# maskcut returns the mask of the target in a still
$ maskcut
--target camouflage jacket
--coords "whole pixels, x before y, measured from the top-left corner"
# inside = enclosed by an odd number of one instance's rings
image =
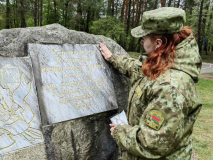
[[[130,78],[131,88],[129,95],[127,114],[129,125],[117,125],[114,131],[113,136],[119,147],[125,150],[123,157],[126,160],[142,160],[146,159],[169,160],[190,160],[191,158],[192,147],[191,136],[194,123],[202,106],[197,95],[194,80],[197,80],[201,67],[201,59],[198,50],[197,42],[191,34],[189,37],[176,46],[176,53],[177,57],[173,66],[171,69],[164,71],[156,80],[152,80],[144,76],[141,69],[143,61],[138,60],[124,56],[112,55],[109,60],[110,63],[123,74],[124,74]]]

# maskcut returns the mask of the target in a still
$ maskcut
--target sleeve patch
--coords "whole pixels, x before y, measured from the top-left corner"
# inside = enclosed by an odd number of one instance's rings
[[[164,118],[161,112],[160,112],[156,110],[151,110],[148,115],[146,123],[148,126],[156,130],[159,130],[164,120]]]

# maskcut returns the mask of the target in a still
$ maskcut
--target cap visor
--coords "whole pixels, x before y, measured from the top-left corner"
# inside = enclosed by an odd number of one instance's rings
[[[139,26],[137,27],[132,29],[131,31],[131,35],[136,38],[139,38],[147,35],[150,34],[150,31],[147,31],[143,30],[141,26]]]

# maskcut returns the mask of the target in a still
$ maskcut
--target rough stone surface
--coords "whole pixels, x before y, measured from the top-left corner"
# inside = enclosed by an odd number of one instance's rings
[[[106,112],[103,114],[98,114],[95,116],[90,116],[74,120],[56,124],[51,125],[43,127],[43,132],[47,149],[48,160],[56,160],[61,158],[64,159],[73,159],[71,160],[80,159],[84,159],[101,160],[99,159],[107,160],[116,159],[118,153],[117,152],[116,144],[110,135],[109,128],[110,130],[108,123],[110,123],[108,117],[115,113],[112,112]],[[81,126],[78,125],[81,124]],[[102,130],[99,129],[102,128]]]
[[[30,147],[24,148],[20,150],[12,152],[3,156],[2,159],[5,160],[47,160],[46,150],[45,149],[45,144],[43,143],[41,143],[36,145],[32,147]]]
[[[126,109],[127,105],[129,86],[129,80],[122,75],[118,74],[117,70],[113,70],[113,76],[115,90],[118,106],[118,110],[103,113],[56,124],[52,126],[44,127],[44,133],[45,142],[47,144],[47,154],[49,155],[49,159],[64,159],[62,160],[75,159],[94,159],[103,160],[107,159],[112,160],[117,159],[118,149],[109,132],[109,116],[113,115],[116,112]],[[10,57],[21,57],[29,55],[27,46],[29,43],[48,44],[63,44],[67,43],[74,44],[98,44],[102,42],[110,49],[112,53],[119,55],[127,55],[127,53],[116,43],[112,40],[103,36],[98,36],[66,29],[66,28],[58,24],[54,24],[41,27],[35,27],[11,29],[5,29],[0,31],[0,55]],[[34,146],[5,155],[4,160],[15,159],[25,160],[26,159],[45,159],[45,151],[42,144]]]

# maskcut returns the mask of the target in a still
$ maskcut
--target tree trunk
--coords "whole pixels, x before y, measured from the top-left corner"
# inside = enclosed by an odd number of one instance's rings
[[[144,10],[144,0],[142,0],[142,8],[140,9],[142,9],[141,13],[143,14]],[[140,18],[142,22],[142,15]]]
[[[78,22],[76,26],[78,26],[76,28],[78,29],[76,30],[83,31],[84,29],[84,23],[82,17],[82,10],[81,1],[78,1],[77,8]]]
[[[112,7],[111,11],[112,10],[111,12],[113,17],[114,15],[114,0],[111,0]]]
[[[16,8],[15,6],[16,10],[15,15],[14,15],[16,20],[18,19],[18,2],[19,1],[15,0],[15,4]],[[16,23],[15,27],[18,27],[19,25],[20,24],[16,21]]]
[[[140,17],[141,13],[142,3],[143,5],[143,0],[140,0],[139,4],[138,15],[137,17],[135,26],[138,26],[139,24]]]
[[[56,18],[57,20],[56,15],[56,0],[54,0],[54,23],[58,22],[57,21]]]
[[[35,0],[34,3],[34,26],[37,26],[37,0]]]
[[[127,24],[128,11],[128,0],[124,0],[127,1],[125,3],[126,5],[125,10],[126,8],[125,13],[125,24]]]
[[[20,0],[20,4],[21,4],[20,8],[20,12],[21,24],[21,28],[25,28],[26,27],[25,14],[24,0]]]
[[[13,25],[16,29],[16,17],[17,9],[16,4],[16,0],[13,0],[13,6],[12,4],[13,8],[13,18],[14,16],[13,21]]]
[[[39,25],[40,21],[40,0],[38,0],[37,7],[38,8],[37,13],[37,24],[39,27],[40,23]]]
[[[87,13],[87,18],[86,23],[85,32],[89,33],[89,24],[91,17],[91,7],[89,5]]]
[[[6,3],[6,29],[9,29],[10,27],[10,4],[9,0],[7,0]]]
[[[115,12],[117,18],[118,10],[118,0],[116,2],[116,14]]]
[[[177,7],[178,9],[180,5],[180,0],[178,0]]]
[[[174,1],[174,8],[176,4],[175,1],[175,0]]]
[[[145,2],[145,6],[144,11],[148,10],[147,9],[147,0]]]
[[[165,0],[161,0],[161,7],[165,7]]]
[[[126,32],[126,36],[128,36],[128,34],[130,26],[130,20],[131,16],[130,18],[131,12],[131,0],[129,0],[128,10],[128,14],[127,25]]]
[[[200,11],[198,25],[198,38],[199,52],[201,52],[202,48],[201,34],[201,28],[202,14],[204,0],[201,0]]]
[[[209,22],[207,28],[207,33],[211,32],[210,31],[210,27],[212,26],[213,14],[213,7],[212,5],[211,13],[209,18]]]
[[[133,15],[132,20],[132,25],[130,26],[134,27],[134,25],[135,19],[134,21],[135,17],[135,0],[133,0],[132,4],[133,2],[133,6],[132,15]]]
[[[121,10],[121,23],[123,20],[124,14],[125,4],[125,0],[123,0],[123,2]]]
[[[138,14],[139,10],[138,12],[139,6],[139,0],[137,0],[136,4],[137,2],[136,7],[136,14],[134,23],[133,27],[136,27],[136,25],[139,13]]]
[[[168,7],[171,7],[171,4],[172,0],[169,0],[168,5]]]
[[[107,15],[110,16],[111,16],[111,1],[113,0],[108,0]]]
[[[65,6],[64,20],[64,26],[67,27],[67,23],[68,11],[69,1],[66,1]]]
[[[154,9],[157,9],[158,1],[158,0],[155,1],[155,5]]]
[[[42,16],[43,16],[42,12],[43,14],[43,0],[40,0],[40,26],[42,26],[42,22],[43,18]]]
[[[201,34],[201,40],[205,38],[206,38],[206,32],[205,28],[206,24],[207,15],[206,15],[208,13],[210,2],[210,0],[209,0],[207,4],[206,5],[205,10],[206,8],[206,13],[204,16],[203,21],[202,29],[200,29],[204,32]],[[207,56],[207,52],[206,50],[206,54]]]

